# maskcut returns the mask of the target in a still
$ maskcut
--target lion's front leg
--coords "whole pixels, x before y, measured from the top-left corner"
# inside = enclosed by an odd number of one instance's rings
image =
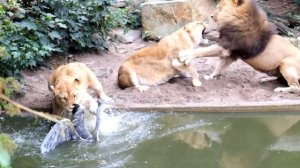
[[[96,91],[98,97],[102,98],[100,99],[103,100],[105,102],[112,101],[112,97],[111,99],[109,96],[108,97],[104,91],[102,84],[101,84],[96,78],[92,80],[91,84],[91,88]]]
[[[221,58],[221,59],[218,63],[216,67],[213,72],[214,73],[212,73],[209,75],[204,75],[204,79],[207,80],[211,80],[215,78],[215,77],[220,75],[222,71],[226,68],[235,61],[234,60],[234,59],[230,58],[232,57],[227,57],[225,58]]]
[[[179,58],[180,62],[184,63],[187,65],[189,65],[192,59],[193,60],[194,58],[203,57],[226,57],[230,56],[230,51],[226,49],[225,49],[217,44],[215,44],[208,47],[202,47],[192,50],[184,50],[180,52],[179,53]]]
[[[52,102],[52,114],[57,115],[64,117],[67,117],[68,115],[68,111],[62,106],[64,105],[60,105],[55,98],[54,98]]]

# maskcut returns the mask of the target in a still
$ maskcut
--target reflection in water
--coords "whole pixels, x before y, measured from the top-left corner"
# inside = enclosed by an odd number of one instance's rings
[[[180,167],[197,168],[202,167],[211,168],[298,168],[300,164],[300,126],[299,122],[300,116],[291,115],[263,116],[242,115],[236,114],[232,116],[221,114],[175,113],[163,113],[151,112],[147,113],[127,112],[110,111],[101,113],[100,142],[68,142],[63,144],[47,154],[40,155],[39,147],[44,137],[49,130],[51,124],[45,121],[30,118],[10,117],[5,117],[5,120],[0,122],[0,132],[9,133],[18,145],[18,147],[13,159],[13,167],[83,167],[92,168],[96,167],[113,168],[117,167],[140,168],[182,168]]]

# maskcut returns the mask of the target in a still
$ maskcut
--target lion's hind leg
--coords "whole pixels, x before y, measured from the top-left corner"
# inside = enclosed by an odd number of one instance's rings
[[[181,73],[185,75],[186,76],[191,75],[192,79],[192,83],[194,87],[198,87],[202,85],[201,81],[199,79],[199,75],[196,69],[195,69],[189,65],[185,65],[184,63],[179,62],[179,60],[178,59],[174,59],[172,62],[172,67],[179,71]]]
[[[150,86],[141,84],[137,73],[135,71],[131,70],[129,73],[132,84],[137,88],[139,92],[144,92],[150,88]]]
[[[299,72],[300,72],[299,69],[300,67],[296,67],[298,66],[293,62],[291,62],[287,61],[282,63],[279,68],[280,68],[280,72],[287,82],[288,83],[288,87],[278,87],[273,90],[276,92],[293,93],[300,93],[300,89],[299,80],[300,79]]]

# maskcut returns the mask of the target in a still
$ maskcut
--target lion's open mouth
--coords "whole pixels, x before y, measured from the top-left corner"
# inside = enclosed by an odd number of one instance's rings
[[[208,39],[206,38],[206,34],[207,34],[205,30],[207,29],[205,27],[202,32],[202,38],[201,36],[202,39],[200,43],[199,42],[200,47],[202,45],[208,44]]]
[[[202,35],[203,39],[206,39],[205,34],[206,36],[206,31],[205,33],[206,28],[204,28],[202,32]]]

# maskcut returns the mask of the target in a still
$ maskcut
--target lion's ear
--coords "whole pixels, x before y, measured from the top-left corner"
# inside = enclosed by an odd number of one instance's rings
[[[52,84],[50,87],[50,88],[53,92],[55,96],[59,94],[59,91],[57,89],[56,90]]]
[[[243,4],[244,0],[232,0],[232,2],[238,6],[242,4]]]
[[[188,34],[190,31],[187,27],[188,26],[184,26],[184,32],[185,30]]]

